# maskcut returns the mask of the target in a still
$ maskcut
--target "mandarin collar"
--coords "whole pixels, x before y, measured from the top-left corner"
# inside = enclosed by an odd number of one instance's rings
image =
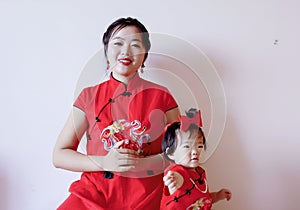
[[[114,87],[116,87],[120,85],[121,84],[123,84],[125,89],[127,90],[131,90],[136,88],[141,81],[142,80],[139,75],[137,71],[134,76],[128,81],[128,84],[126,84],[120,81],[115,78],[114,79],[112,72],[110,75],[110,80]]]

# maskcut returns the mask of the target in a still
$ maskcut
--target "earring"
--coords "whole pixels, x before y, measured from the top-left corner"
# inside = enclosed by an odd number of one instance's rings
[[[140,72],[143,73],[144,73],[144,69],[145,65],[143,63],[140,68]]]
[[[108,60],[107,61],[107,68],[105,69],[109,70],[110,68],[110,64]]]

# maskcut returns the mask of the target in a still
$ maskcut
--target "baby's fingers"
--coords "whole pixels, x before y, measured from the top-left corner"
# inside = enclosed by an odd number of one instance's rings
[[[168,171],[168,172],[163,178],[163,180],[164,182],[169,181],[174,179],[173,172],[172,171]]]
[[[232,197],[232,196],[231,192],[226,192],[226,200],[229,201]]]
[[[223,191],[225,195],[226,200],[228,201],[232,198],[232,194],[231,191],[227,189],[223,189]]]
[[[172,179],[167,179],[165,180],[164,181],[164,185],[169,187],[173,187],[177,185],[177,184],[176,180]]]

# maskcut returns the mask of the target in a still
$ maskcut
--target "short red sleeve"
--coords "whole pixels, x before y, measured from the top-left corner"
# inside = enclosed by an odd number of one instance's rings
[[[73,105],[74,106],[82,110],[83,111],[85,111],[86,107],[86,89],[83,89],[75,101]]]
[[[73,105],[74,106],[80,109],[86,113],[90,111],[93,111],[93,106],[95,98],[95,95],[98,88],[98,86],[94,86],[92,87],[88,87],[83,89],[75,101]],[[89,110],[90,108],[91,110]],[[92,109],[91,108],[92,106]]]
[[[166,90],[167,92],[165,93],[164,100],[163,100],[166,105],[166,110],[164,110],[165,112],[177,107],[178,107],[178,105],[174,98],[173,97],[167,89]]]

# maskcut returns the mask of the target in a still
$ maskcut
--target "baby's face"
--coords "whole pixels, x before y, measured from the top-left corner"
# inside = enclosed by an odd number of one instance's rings
[[[199,166],[200,164],[200,156],[204,149],[203,138],[204,137],[197,132],[192,133],[189,131],[185,132],[181,131],[176,132],[176,137],[178,141],[178,144],[172,158],[175,162],[177,164],[179,164],[189,168],[194,168]]]

